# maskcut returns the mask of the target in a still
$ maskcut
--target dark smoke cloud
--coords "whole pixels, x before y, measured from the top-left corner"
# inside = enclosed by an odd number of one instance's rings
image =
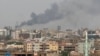
[[[22,25],[33,25],[37,26],[36,25],[44,27],[53,27],[59,25],[60,25],[64,28],[68,27],[69,28],[82,28],[80,27],[95,28],[100,27],[100,0],[65,0],[59,4],[53,4],[51,9],[47,9],[45,12],[45,13],[37,15],[34,13],[31,14],[32,19],[26,22],[22,23]]]
[[[59,13],[59,8],[57,4],[55,2],[53,5],[52,3],[51,9],[48,9],[42,14],[37,15],[33,12],[32,11],[31,17],[32,19],[26,22],[24,22],[20,25],[22,26],[24,25],[28,25],[41,24],[45,24],[51,21],[61,19],[62,18],[62,14]]]
[[[69,24],[68,27],[77,28],[84,27],[91,28],[95,28],[100,26],[100,21],[99,23],[100,19],[99,20],[100,16],[100,8],[99,4],[100,6],[100,1],[98,0],[65,0],[60,6],[60,11],[64,16],[65,14],[64,18],[66,18],[66,22],[69,22],[66,24]]]

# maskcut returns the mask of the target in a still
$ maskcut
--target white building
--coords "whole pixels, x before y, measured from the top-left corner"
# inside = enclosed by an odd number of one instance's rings
[[[78,42],[78,47],[77,48],[78,52],[84,54],[85,48],[85,40],[84,40],[80,42]],[[94,45],[94,39],[90,39],[88,42],[88,50],[90,50]]]
[[[78,42],[78,43],[77,46],[78,44],[77,50],[78,52],[83,54],[85,50],[85,42],[81,41],[83,42]]]
[[[0,36],[7,36],[7,30],[5,29],[0,29]]]
[[[33,43],[33,50],[36,52],[41,51],[41,47],[42,49],[41,44],[42,43]]]
[[[12,38],[15,39],[19,39],[19,37],[20,31],[18,30],[16,30],[12,32]]]

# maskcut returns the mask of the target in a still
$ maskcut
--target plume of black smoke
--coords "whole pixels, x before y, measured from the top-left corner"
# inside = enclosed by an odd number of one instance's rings
[[[100,0],[63,0],[65,1],[58,5],[57,4],[53,4],[51,9],[47,9],[44,14],[41,14],[37,15],[34,13],[31,14],[32,19],[28,21],[23,23],[22,25],[26,25],[24,24],[29,25],[40,24],[39,27],[41,24],[45,24],[48,28],[48,26],[52,26],[50,27],[57,25],[55,26],[60,25],[66,28],[66,27],[73,28],[87,27],[88,28],[95,28],[100,26],[100,21],[99,23],[100,19]]]
[[[100,16],[100,8],[99,4],[100,6],[100,1],[98,0],[66,0],[61,4],[59,10],[60,8],[60,13],[62,13],[64,15],[63,20],[65,17],[65,19],[67,23],[68,24],[70,25],[66,25],[66,26],[74,28],[78,28],[82,27],[93,28],[99,27],[100,21],[99,23],[100,19],[99,20]]]
[[[37,15],[33,12],[32,11],[31,17],[32,19],[26,22],[24,22],[19,26],[28,25],[41,24],[45,24],[51,21],[61,19],[62,18],[62,14],[59,13],[59,8],[57,4],[55,2],[53,5],[52,3],[51,9],[48,9],[42,14]]]

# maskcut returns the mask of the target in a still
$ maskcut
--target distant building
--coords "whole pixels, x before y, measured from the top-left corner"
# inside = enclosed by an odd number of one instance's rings
[[[59,51],[75,51],[75,46],[71,43],[65,43],[67,42],[63,43],[65,42],[59,44]]]
[[[0,40],[5,39],[6,39],[8,35],[8,31],[5,29],[0,29]]]
[[[42,45],[41,47],[42,44],[38,42],[36,43],[35,41],[33,44],[33,51],[37,52],[41,51]]]
[[[94,43],[94,46],[95,50],[100,50],[100,39],[96,39]]]
[[[70,56],[83,56],[81,54],[75,51],[71,51],[70,54]]]
[[[21,31],[19,30],[15,30],[13,31],[12,32],[12,39],[20,40],[18,39],[20,39],[19,35]]]
[[[0,43],[0,50],[4,50],[5,48],[5,43],[1,42]]]
[[[24,51],[24,44],[21,42],[8,42],[6,45],[6,49],[13,49],[17,51]]]
[[[30,34],[25,32],[26,33],[20,33],[19,36],[20,39],[26,39],[30,38]]]
[[[76,48],[76,49],[79,53],[84,54],[85,48],[85,43],[86,42],[82,41],[76,44],[78,45]]]
[[[88,35],[88,39],[95,39],[100,38],[99,33],[97,31],[89,30],[87,31]],[[83,35],[83,37],[85,37],[85,33],[86,34],[84,30]]]
[[[28,52],[33,52],[33,43],[30,41],[26,41],[24,45],[25,45],[25,51]]]
[[[82,40],[76,44],[79,45],[77,47],[77,51],[82,54],[84,54],[85,50],[85,40]],[[93,49],[94,45],[94,39],[90,39],[88,42],[88,51],[92,49]]]
[[[52,51],[58,51],[58,43],[55,41],[48,41],[47,43],[49,46],[49,50]]]

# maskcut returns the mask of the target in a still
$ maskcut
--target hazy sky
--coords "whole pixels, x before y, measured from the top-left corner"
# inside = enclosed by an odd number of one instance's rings
[[[15,22],[21,23],[19,22],[25,21],[31,19],[30,16],[31,13],[34,12],[38,14],[41,13],[43,13],[45,9],[46,10],[48,8],[50,8],[50,5],[55,2],[59,3],[60,2],[62,1],[60,0],[0,0],[0,28],[4,26],[9,26],[7,25],[13,26],[17,23]]]

